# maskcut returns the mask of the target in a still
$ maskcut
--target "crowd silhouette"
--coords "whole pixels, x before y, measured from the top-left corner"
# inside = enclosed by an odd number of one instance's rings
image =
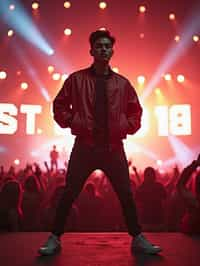
[[[130,160],[129,163],[131,186],[133,194],[138,210],[139,220],[144,231],[157,232],[182,232],[192,234],[200,233],[200,172],[198,167],[200,166],[200,156],[188,165],[180,172],[177,166],[165,173],[161,173],[152,167],[148,166],[142,171],[138,171]],[[24,231],[34,232],[41,231],[51,231],[55,215],[56,207],[64,189],[65,179],[67,168],[61,169],[54,169],[44,161],[45,170],[41,170],[39,163],[27,164],[25,168],[17,171],[12,165],[6,172],[2,165],[0,171],[0,232],[11,232]],[[119,202],[109,182],[104,173],[98,170],[93,172],[87,181],[81,193],[71,208],[70,215],[65,225],[65,231],[83,232],[90,231],[90,232],[109,231],[113,232],[126,231],[126,227],[121,210]]]

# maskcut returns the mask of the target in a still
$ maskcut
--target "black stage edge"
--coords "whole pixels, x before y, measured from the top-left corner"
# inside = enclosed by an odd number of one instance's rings
[[[42,257],[37,254],[38,247],[45,242],[49,234],[50,233],[45,232],[21,232],[17,233],[0,233],[0,266],[33,266],[37,265],[60,266],[121,266],[132,266],[136,265],[149,266],[200,266],[200,236],[190,236],[179,233],[144,233],[153,243],[161,245],[164,251],[157,255],[145,255],[139,254],[131,255],[130,248],[131,237],[126,233],[65,233],[62,238],[62,248],[61,252],[54,256],[48,257]]]

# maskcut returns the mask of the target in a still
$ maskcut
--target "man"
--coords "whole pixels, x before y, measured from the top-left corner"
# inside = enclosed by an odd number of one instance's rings
[[[150,167],[145,168],[144,173],[144,180],[142,184],[137,188],[135,200],[141,205],[140,221],[142,225],[143,223],[143,229],[147,230],[160,230],[165,228],[164,213],[164,203],[167,197],[167,193],[163,184],[157,182],[156,171],[154,168],[149,166]]]
[[[50,160],[51,166],[51,170],[52,172],[55,166],[55,168],[56,172],[58,169],[58,160],[59,154],[57,150],[56,149],[56,145],[53,145],[53,148],[50,152]]]
[[[180,225],[180,229],[183,233],[194,234],[199,234],[200,232],[200,172],[196,171],[195,182],[195,193],[194,193],[189,189],[188,189],[187,185],[190,179],[195,171],[200,165],[200,154],[199,154],[197,159],[193,161],[188,166],[184,168],[181,174],[177,184],[177,190],[185,206],[185,212],[183,215]]]
[[[131,192],[128,165],[123,146],[122,139],[126,138],[127,134],[134,134],[140,127],[142,109],[139,103],[135,90],[127,79],[111,70],[109,62],[113,54],[113,46],[115,42],[115,38],[111,36],[109,31],[99,31],[91,33],[89,40],[91,48],[90,53],[94,60],[91,67],[72,73],[66,81],[53,102],[54,119],[63,128],[70,127],[72,134],[76,135],[75,141],[70,158],[67,173],[65,190],[59,204],[52,233],[45,244],[39,249],[39,253],[43,255],[49,255],[53,254],[61,248],[60,237],[64,232],[65,221],[73,202],[80,193],[87,178],[95,169],[102,169],[109,179],[120,201],[127,226],[129,234],[133,237],[132,244],[133,249],[139,249],[148,254],[155,254],[161,251],[160,247],[152,245],[141,233],[141,229],[137,219],[136,207]]]

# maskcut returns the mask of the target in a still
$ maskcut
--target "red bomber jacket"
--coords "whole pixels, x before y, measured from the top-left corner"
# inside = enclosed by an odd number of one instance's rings
[[[53,101],[53,112],[55,121],[63,128],[71,127],[71,133],[79,137],[92,141],[94,121],[93,114],[95,98],[95,87],[96,75],[92,66],[73,73],[66,79],[63,86]],[[114,72],[110,69],[109,74],[107,77],[107,92],[108,114],[108,120],[109,140],[111,144],[126,138],[127,134],[133,134],[141,127],[141,121],[142,109],[137,96],[135,90],[126,78]]]

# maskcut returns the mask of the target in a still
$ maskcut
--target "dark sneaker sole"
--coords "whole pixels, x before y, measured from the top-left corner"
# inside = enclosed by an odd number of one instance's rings
[[[161,249],[153,250],[151,251],[147,249],[132,247],[131,249],[132,253],[141,253],[149,255],[155,255],[161,252],[163,250]]]
[[[51,256],[55,255],[61,251],[61,247],[60,246],[55,249],[51,251],[48,251],[46,250],[47,251],[41,250],[39,248],[38,252],[40,255],[45,256]]]

